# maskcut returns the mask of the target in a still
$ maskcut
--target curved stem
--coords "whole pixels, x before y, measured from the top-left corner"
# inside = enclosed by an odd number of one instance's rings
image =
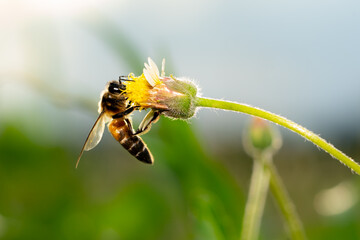
[[[273,122],[291,130],[299,134],[315,144],[347,166],[356,173],[360,175],[360,165],[329,143],[314,133],[303,127],[283,117],[267,111],[254,107],[244,104],[234,102],[198,97],[197,102],[197,107],[202,107],[215,108],[245,113],[265,119]]]

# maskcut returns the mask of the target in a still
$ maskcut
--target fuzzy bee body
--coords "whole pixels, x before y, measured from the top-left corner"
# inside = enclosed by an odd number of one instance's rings
[[[119,81],[110,81],[104,91],[102,92],[99,104],[99,115],[86,140],[78,158],[76,166],[77,167],[80,159],[84,151],[92,150],[100,141],[102,137],[106,123],[109,123],[108,126],[110,132],[115,139],[132,155],[142,162],[152,164],[154,161],[153,156],[144,142],[138,135],[145,133],[150,129],[151,124],[158,120],[160,113],[156,112],[150,111],[141,124],[139,129],[135,132],[134,132],[129,115],[135,110],[139,108],[131,104],[124,95],[123,93],[127,86],[121,82],[127,79],[120,77]]]

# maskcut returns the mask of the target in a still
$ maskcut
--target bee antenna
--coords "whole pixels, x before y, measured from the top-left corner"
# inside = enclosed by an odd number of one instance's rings
[[[126,76],[119,76],[119,82],[121,83],[123,81],[135,81],[131,79],[130,79]]]

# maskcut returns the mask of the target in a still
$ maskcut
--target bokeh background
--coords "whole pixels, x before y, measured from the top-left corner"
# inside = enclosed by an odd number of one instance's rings
[[[202,110],[190,121],[173,121],[163,118],[143,137],[155,156],[155,166],[147,166],[135,160],[106,132],[102,141],[94,150],[85,153],[78,169],[74,168],[76,159],[88,132],[96,118],[99,95],[107,82],[132,72],[140,75],[144,61],[150,56],[160,65],[162,57],[167,59],[166,73],[192,78],[199,85],[203,96],[225,99],[247,103],[282,115],[316,132],[355,159],[360,160],[360,27],[360,3],[356,1],[240,1],[200,0],[164,1],[94,0],[88,1],[2,0],[0,7],[0,239],[238,239],[253,161],[245,153],[242,146],[242,135],[250,120],[249,116],[213,110]],[[300,215],[309,239],[360,239],[359,177],[325,153],[295,134],[283,129],[279,129],[283,137],[283,147],[275,157],[275,162]],[[287,231],[273,199],[269,196],[261,229],[261,239],[288,239]],[[139,124],[145,112],[134,115],[135,125]]]

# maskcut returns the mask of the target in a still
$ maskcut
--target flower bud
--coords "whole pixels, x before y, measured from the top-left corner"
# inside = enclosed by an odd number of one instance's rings
[[[281,145],[281,138],[279,133],[274,129],[264,120],[260,118],[254,117],[250,125],[248,130],[244,136],[244,145],[248,154],[253,155],[259,153],[268,152],[273,153],[279,149]]]
[[[154,94],[154,99],[157,104],[161,104],[166,106],[168,110],[163,113],[164,115],[172,118],[176,118],[187,119],[192,117],[195,113],[196,108],[195,104],[197,92],[197,88],[191,81],[182,79],[177,79],[173,77],[166,77],[161,79],[166,87]],[[164,95],[162,91],[166,92]]]

